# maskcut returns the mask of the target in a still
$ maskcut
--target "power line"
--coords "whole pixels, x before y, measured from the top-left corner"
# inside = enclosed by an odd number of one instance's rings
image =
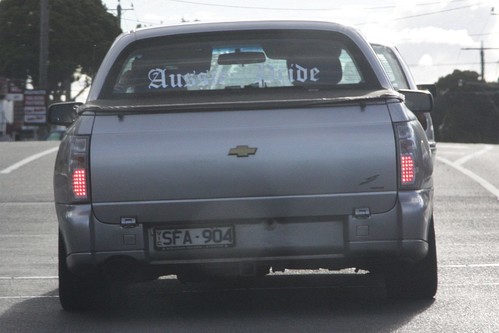
[[[431,15],[444,13],[447,12],[459,10],[464,9],[466,9],[477,6],[475,5],[467,5],[465,6],[458,7],[447,9],[445,9],[437,11],[424,13],[408,16],[396,18],[393,19],[394,21],[399,20],[414,18]]]
[[[134,7],[132,2],[131,4],[131,8],[123,8],[121,5],[120,0],[118,0],[117,8],[115,9],[108,9],[108,11],[116,11],[117,13],[117,20],[118,26],[121,30],[122,12],[127,11],[134,11]]]
[[[250,6],[232,5],[223,4],[217,3],[194,1],[184,0],[168,0],[166,1],[188,4],[205,6],[214,7],[220,7],[240,9],[261,10],[268,10],[270,11],[274,10],[285,11],[328,11],[339,10],[344,9],[336,7],[322,8],[301,8],[279,7]],[[441,1],[432,2],[420,3],[413,4],[399,5],[391,5],[368,7],[363,7],[362,10],[377,10],[392,9],[400,7],[426,6],[441,5]],[[466,1],[468,0],[455,0],[451,2],[453,3]],[[468,8],[476,5],[477,4],[468,6],[466,7]]]
[[[251,6],[234,5],[211,2],[205,2],[189,0],[167,0],[165,1],[187,4],[201,6],[218,7],[253,10],[267,10],[272,11],[276,10],[283,11],[331,11],[345,9],[343,8],[336,7],[330,8],[301,8],[279,7]],[[373,21],[355,24],[355,25],[359,26],[390,21],[399,21],[444,13],[466,9],[481,5],[485,5],[487,2],[481,1],[473,4],[457,7],[438,10],[412,15],[392,18],[388,19],[386,18],[382,21]],[[425,2],[408,4],[386,5],[367,7],[362,8],[362,10],[382,10],[407,7],[426,7],[430,6],[441,5],[441,1],[432,1],[430,2]],[[469,0],[455,0],[448,3],[450,4],[455,4],[468,1]],[[152,22],[141,22],[136,15],[137,23],[156,24]],[[469,36],[488,35],[486,34],[473,34]],[[128,19],[128,21],[134,21],[129,19]],[[124,17],[123,20],[127,20]]]
[[[462,48],[462,50],[478,50],[480,51],[481,67],[481,80],[484,81],[485,81],[485,72],[484,74],[485,68],[485,62],[484,51],[487,50],[495,50],[499,49],[499,48],[492,47],[494,48],[489,47],[485,48],[483,45],[483,41],[480,48]]]
[[[470,37],[476,36],[474,37],[481,36],[486,36],[499,34],[499,32],[491,32],[489,33],[477,33],[469,34]]]
[[[482,3],[478,3],[476,4],[457,7],[429,12],[418,14],[406,16],[396,18],[388,19],[390,20],[385,19],[382,21],[374,21],[362,23],[358,23],[357,25],[362,25],[378,23],[389,21],[399,21],[407,19],[418,18],[425,16],[427,16],[444,13],[454,11],[471,8],[481,4],[484,4]]]
[[[437,67],[456,66],[460,66],[475,65],[479,65],[482,63],[478,62],[464,62],[460,63],[435,63],[427,67]],[[413,67],[424,67],[427,65],[417,64],[408,64],[408,66]],[[497,62],[485,62],[485,65],[493,65],[497,64]]]
[[[251,10],[283,11],[332,11],[345,9],[344,7],[308,8],[273,7],[259,6],[252,6],[234,5],[209,2],[205,2],[189,0],[167,0],[165,1],[187,4],[200,6],[217,7]],[[393,18],[387,20],[386,16],[382,21],[374,21],[355,24],[355,25],[359,26],[384,22],[389,21],[397,21],[409,19],[418,18],[425,16],[433,15],[460,10],[467,9],[481,5],[489,5],[487,1],[481,1],[470,5],[431,11],[419,14]],[[441,5],[441,1],[433,1],[431,2],[398,4],[394,5],[388,5],[368,7],[363,7],[362,10],[382,10],[409,7],[419,7]],[[454,0],[448,4],[455,4],[468,1],[469,0]]]

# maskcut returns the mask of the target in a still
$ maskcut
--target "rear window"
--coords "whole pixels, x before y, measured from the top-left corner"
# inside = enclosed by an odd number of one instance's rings
[[[261,91],[270,96],[269,92],[289,93],[296,97],[304,96],[311,91],[321,91],[325,92],[344,89],[364,89],[377,86],[374,76],[362,54],[355,44],[342,35],[330,32],[308,31],[269,30],[271,31],[250,31],[178,35],[139,41],[127,48],[120,57],[108,76],[101,98],[111,99],[126,98],[139,98],[148,96],[175,97],[188,97],[191,102],[198,96],[203,96],[203,100],[231,96],[236,99],[240,99],[244,96],[257,96]]]

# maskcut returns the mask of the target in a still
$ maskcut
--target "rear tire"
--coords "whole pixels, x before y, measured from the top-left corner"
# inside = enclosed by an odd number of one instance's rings
[[[98,276],[92,277],[82,277],[74,273],[68,268],[66,260],[66,251],[64,241],[62,236],[59,232],[58,260],[59,260],[58,268],[59,274],[59,300],[63,309],[69,311],[79,311],[92,309],[97,305],[103,303],[100,301],[107,301],[110,288],[108,282],[103,279],[97,279]]]
[[[429,247],[427,256],[421,261],[411,264],[403,263],[385,272],[385,277],[387,293],[388,297],[392,298],[425,299],[432,299],[435,295],[437,290],[438,280],[436,246],[434,224],[433,226],[433,219],[429,229],[428,238],[428,243]]]

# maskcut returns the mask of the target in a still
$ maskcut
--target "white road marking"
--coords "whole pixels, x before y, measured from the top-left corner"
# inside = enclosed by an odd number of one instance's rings
[[[439,268],[484,268],[491,267],[495,268],[495,267],[499,268],[499,263],[481,263],[477,264],[456,264],[438,265]],[[42,279],[50,280],[54,280],[58,279],[58,276],[0,276],[0,281],[4,280],[44,280]],[[167,279],[176,279],[172,274],[167,276],[163,276],[159,278],[160,280]],[[287,275],[284,273],[275,273],[275,275]],[[316,271],[312,270],[311,273],[317,275]],[[334,274],[329,271],[324,274]]]
[[[452,143],[438,142],[437,146],[440,147],[448,149],[465,149],[469,148],[469,145],[460,144]]]
[[[437,266],[440,268],[475,268],[494,267],[499,267],[499,263],[495,263],[497,264],[467,264],[441,265]]]
[[[439,283],[439,287],[468,287],[499,286],[499,282],[486,282],[482,283]],[[239,289],[244,291],[251,290],[279,290],[302,289],[329,289],[333,287],[329,286],[320,286],[312,287],[308,286],[306,287],[289,286],[285,287],[272,287],[268,288],[262,287]],[[499,263],[494,263],[490,264],[463,264],[439,265],[439,268],[476,268],[495,267],[499,267]],[[59,295],[18,295],[16,296],[0,296],[0,300],[32,299],[55,298],[59,298]],[[0,276],[0,281],[11,280],[36,280],[45,279],[54,280],[59,278],[56,276],[20,276],[16,277],[4,276]],[[194,290],[180,290],[174,293],[176,294],[191,293],[200,293],[206,291]],[[351,286],[344,286],[341,288],[357,288],[364,287],[361,285],[355,285]],[[239,288],[235,288],[237,292]]]
[[[438,160],[446,164],[469,177],[476,182],[493,195],[495,196],[499,202],[499,191],[496,187],[486,180],[479,176],[473,172],[463,167],[459,164],[451,161],[440,156],[437,156],[437,160]],[[457,161],[468,161],[463,158]],[[475,156],[479,152],[472,154],[470,154]]]
[[[495,283],[494,282],[492,283],[451,283],[439,283],[438,286],[441,287],[443,286],[448,287],[466,287],[471,286],[475,287],[488,286],[499,286],[499,282]]]
[[[0,276],[0,280],[34,280],[53,279],[58,279],[58,276],[26,276],[14,277],[4,276]]]
[[[0,174],[8,174],[17,169],[33,161],[51,153],[56,152],[59,148],[60,147],[55,147],[45,151],[35,154],[20,161],[0,171]]]
[[[16,277],[8,276],[0,276],[0,281],[8,281],[31,280],[54,280],[58,279],[58,276],[20,276]],[[0,300],[17,299],[27,299],[48,298],[57,298],[60,296],[56,295],[15,295],[13,296],[0,296]]]
[[[468,161],[476,157],[484,154],[493,149],[493,146],[489,145],[486,145],[484,148],[478,151],[471,154],[469,154],[453,162],[458,165],[462,165]]]
[[[7,299],[28,299],[45,298],[59,298],[58,294],[53,296],[0,296],[0,300]]]

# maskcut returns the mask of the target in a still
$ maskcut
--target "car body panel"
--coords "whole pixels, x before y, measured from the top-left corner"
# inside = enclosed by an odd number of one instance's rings
[[[203,201],[217,200],[220,206],[225,199],[233,205],[235,199],[254,198],[284,197],[297,204],[299,197],[309,200],[308,196],[328,196],[342,193],[351,203],[337,208],[339,214],[348,214],[368,197],[373,197],[376,192],[382,200],[370,200],[373,213],[386,211],[394,206],[397,183],[396,176],[396,153],[391,121],[386,105],[372,105],[363,110],[357,106],[331,108],[268,110],[256,110],[240,112],[223,112],[134,115],[119,117],[96,117],[91,145],[92,175],[92,200],[98,218],[108,216],[104,211],[122,202],[137,209],[143,203],[152,211],[156,205],[164,207],[181,200],[183,205],[193,201],[192,206],[199,206]],[[230,156],[229,151],[239,145],[246,145],[257,149],[254,155],[246,157]],[[159,214],[153,221],[173,219],[170,215]],[[103,221],[120,221],[118,216]],[[347,143],[341,139],[347,136],[351,138]],[[146,223],[152,216],[148,213],[148,219],[140,219]],[[336,195],[340,203],[346,199]],[[357,193],[360,201],[355,200]],[[374,176],[372,181],[365,181]]]

